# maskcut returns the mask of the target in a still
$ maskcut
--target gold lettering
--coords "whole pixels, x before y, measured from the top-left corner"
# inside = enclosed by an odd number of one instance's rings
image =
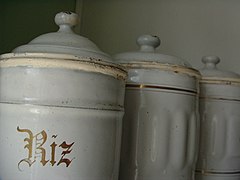
[[[33,137],[36,138],[36,146],[35,155],[36,153],[35,157],[36,159],[36,155],[42,154],[41,155],[41,159],[40,163],[41,162],[44,167],[49,160],[46,160],[46,150],[42,147],[45,143],[47,139],[47,135],[45,131],[42,131],[35,136]]]
[[[28,154],[27,158],[22,159],[18,164],[18,167],[21,172],[20,165],[24,162],[28,164],[29,168],[30,167],[36,162],[36,159],[40,153],[41,155],[41,162],[44,167],[48,161],[46,159],[46,150],[42,147],[45,143],[47,139],[47,135],[45,131],[43,131],[39,133],[34,136],[31,130],[27,129],[21,129],[18,127],[17,126],[17,131],[23,133],[27,133],[29,137],[24,139],[25,140],[23,141],[28,143],[23,148],[28,150]],[[36,147],[35,148],[35,149],[32,148]]]
[[[50,162],[52,166],[54,166],[56,162],[55,158],[55,154],[57,145],[54,141],[50,146],[51,146],[51,151],[52,149],[51,155],[52,153],[51,161]]]
[[[32,155],[33,151],[32,153],[33,143],[33,138],[34,138],[33,134],[30,130],[26,129],[21,129],[18,127],[17,126],[17,130],[18,132],[27,133],[29,136],[29,138],[25,138],[24,141],[24,142],[28,142],[27,143],[24,147],[24,149],[28,149],[28,157],[24,159],[23,159],[18,163],[18,167],[20,171],[21,170],[20,168],[20,164],[24,162],[26,162],[29,166],[30,168],[31,166],[36,160],[34,159],[32,159]]]
[[[21,133],[25,133],[29,136],[24,139],[25,144],[24,149],[27,149],[27,157],[21,160],[18,164],[18,168],[21,172],[22,171],[20,167],[23,163],[28,163],[26,164],[30,167],[36,162],[37,158],[40,158],[40,162],[44,167],[48,162],[52,165],[50,166],[54,166],[57,164],[57,166],[58,166],[63,163],[68,167],[70,165],[74,158],[70,160],[71,159],[66,158],[66,155],[70,154],[72,151],[72,147],[74,144],[74,142],[70,144],[67,144],[66,141],[59,145],[55,142],[53,142],[50,146],[50,153],[49,155],[51,156],[49,160],[46,160],[46,147],[44,147],[44,146],[47,141],[47,134],[44,130],[34,135],[31,130],[27,129],[22,129],[18,127],[17,126],[17,131]],[[56,159],[56,152],[58,147],[64,149],[61,154],[62,155],[61,159],[57,162]],[[57,138],[57,135],[52,135],[52,138]]]
[[[67,164],[66,165],[67,168],[71,163],[73,159],[71,160],[64,158],[65,156],[66,155],[71,153],[72,149],[71,150],[69,149],[73,146],[74,142],[72,144],[68,144],[64,141],[61,145],[58,146],[63,148],[64,149],[68,149],[66,151],[62,151],[62,155],[61,153],[62,156],[60,160],[57,165],[58,166],[63,163]]]

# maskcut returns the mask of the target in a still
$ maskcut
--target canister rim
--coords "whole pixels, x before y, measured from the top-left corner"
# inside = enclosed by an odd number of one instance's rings
[[[119,63],[123,66],[128,70],[131,69],[157,69],[165,71],[171,71],[175,73],[187,74],[188,75],[196,78],[199,79],[201,78],[201,75],[199,71],[193,68],[184,66],[171,64],[165,63],[161,63],[154,61],[151,62],[147,61],[140,61],[142,62],[137,61],[136,62],[126,63]]]
[[[216,84],[223,85],[231,85],[240,86],[240,79],[238,78],[230,78],[214,77],[202,77],[200,80],[200,84],[214,84],[218,85]]]
[[[112,76],[118,79],[126,80],[127,76],[127,72],[124,66],[117,64],[113,62],[105,61],[103,59],[99,59],[90,57],[83,57],[67,54],[44,53],[6,53],[8,54],[4,54],[0,55],[0,68],[7,67],[15,67],[24,66],[44,68],[63,68],[77,70],[81,70],[100,73]]]

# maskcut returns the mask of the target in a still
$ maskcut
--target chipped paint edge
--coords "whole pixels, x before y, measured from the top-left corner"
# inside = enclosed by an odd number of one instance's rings
[[[199,79],[201,78],[201,76],[200,72],[192,68],[181,66],[179,65],[165,64],[157,62],[133,62],[129,63],[121,63],[125,68],[130,69],[135,69],[133,68],[141,69],[145,69],[143,68],[150,69],[158,69],[166,71],[172,71],[176,73],[186,74],[188,75],[196,78]]]
[[[74,56],[70,55],[63,54],[37,53],[8,53],[10,54],[5,54],[0,56],[0,68],[24,67],[43,68],[56,68],[76,70],[80,70],[88,72],[92,72],[99,73],[112,76],[118,79],[120,79],[126,81],[127,76],[127,72],[124,68],[124,67],[118,65],[110,62],[105,62],[99,59],[90,58]]]
[[[234,78],[227,78],[211,77],[204,77],[206,78],[202,78],[200,81],[201,84],[212,84],[227,85],[235,85],[240,86],[240,79]]]

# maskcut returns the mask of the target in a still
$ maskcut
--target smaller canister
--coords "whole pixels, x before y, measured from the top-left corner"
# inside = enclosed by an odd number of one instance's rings
[[[201,128],[200,147],[196,173],[196,180],[240,180],[240,75],[232,72],[219,70],[216,65],[220,62],[219,57],[213,56],[204,56],[201,61],[205,64],[205,67],[201,70],[202,78],[200,82],[200,110]]]
[[[156,52],[156,48],[160,45],[160,38],[150,35],[142,35],[136,40],[139,47],[138,51],[122,53],[115,56],[115,59],[128,69],[128,77],[126,86],[125,103],[125,113],[123,123],[123,133],[120,169],[120,180],[189,180],[193,178],[195,170],[198,131],[198,80],[200,75],[198,71],[194,69],[185,61],[180,58],[168,55],[161,54]]]

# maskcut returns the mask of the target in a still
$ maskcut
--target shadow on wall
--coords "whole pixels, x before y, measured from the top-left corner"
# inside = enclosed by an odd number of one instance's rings
[[[75,0],[43,0],[39,1],[27,0],[0,0],[0,20],[1,24],[0,31],[0,54],[10,52],[16,47],[20,45],[25,44],[32,40],[34,38],[42,34],[48,32],[55,31],[59,28],[55,25],[54,20],[55,14],[61,11],[75,11]]]

